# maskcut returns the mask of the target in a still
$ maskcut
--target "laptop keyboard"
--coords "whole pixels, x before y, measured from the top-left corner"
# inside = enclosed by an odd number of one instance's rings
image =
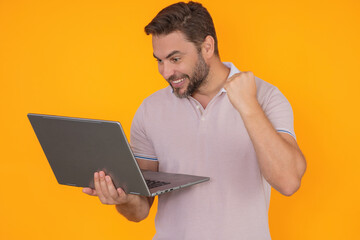
[[[149,189],[155,188],[161,186],[166,185],[171,183],[166,182],[151,180],[147,179],[146,182],[147,185]]]

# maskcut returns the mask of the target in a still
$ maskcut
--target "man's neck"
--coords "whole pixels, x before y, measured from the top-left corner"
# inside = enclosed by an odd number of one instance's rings
[[[230,69],[225,66],[219,59],[216,59],[210,66],[210,71],[205,84],[198,89],[192,96],[195,99],[205,108],[211,100],[223,87],[227,79],[230,72]]]

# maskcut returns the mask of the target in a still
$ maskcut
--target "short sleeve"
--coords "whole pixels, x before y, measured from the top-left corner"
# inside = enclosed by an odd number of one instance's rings
[[[143,103],[138,109],[133,119],[131,127],[130,142],[131,147],[135,157],[136,158],[147,160],[157,161],[157,159],[152,142],[149,139],[146,133],[146,120],[144,116],[145,116],[145,104]]]
[[[296,139],[294,128],[294,120],[292,108],[289,102],[286,98],[278,89],[279,88],[274,87],[267,98],[267,102],[265,106],[264,111],[267,117],[270,121],[275,129],[279,132],[283,132],[291,135]]]

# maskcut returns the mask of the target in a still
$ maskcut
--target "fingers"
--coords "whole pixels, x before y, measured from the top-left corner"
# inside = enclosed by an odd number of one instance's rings
[[[86,194],[90,195],[91,196],[97,196],[96,191],[96,190],[89,188],[83,188],[82,191],[83,192]]]
[[[98,174],[97,171],[94,175],[94,180],[95,190],[100,200],[103,204],[119,204],[123,202],[125,198],[124,193],[120,188],[120,191],[116,189],[114,185],[110,176],[106,176],[104,172],[100,171]]]
[[[109,200],[110,196],[107,184],[105,180],[105,173],[102,171],[99,172],[100,182],[100,186],[103,196],[106,200]]]
[[[119,188],[118,187],[117,191],[120,197],[121,196],[122,196],[126,194],[123,189]]]
[[[105,179],[108,189],[109,196],[116,201],[119,196],[119,195],[112,181],[110,176],[106,176]]]
[[[100,177],[98,172],[95,172],[94,175],[94,183],[95,191],[96,191],[99,198],[102,203],[104,203],[105,200],[106,202],[106,200],[104,196],[103,192],[101,188],[100,181]]]

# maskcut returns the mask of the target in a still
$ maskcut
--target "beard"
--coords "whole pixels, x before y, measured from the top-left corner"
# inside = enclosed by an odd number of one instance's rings
[[[197,61],[195,66],[193,70],[191,78],[190,76],[186,74],[182,74],[178,76],[174,75],[169,77],[167,80],[170,83],[171,80],[179,79],[181,78],[185,78],[189,79],[189,83],[186,89],[183,93],[180,93],[180,88],[175,88],[170,84],[173,90],[173,93],[179,98],[187,98],[193,94],[195,92],[202,86],[207,83],[206,79],[209,73],[210,68],[206,63],[204,59],[201,54],[202,53],[198,53],[198,61]]]

